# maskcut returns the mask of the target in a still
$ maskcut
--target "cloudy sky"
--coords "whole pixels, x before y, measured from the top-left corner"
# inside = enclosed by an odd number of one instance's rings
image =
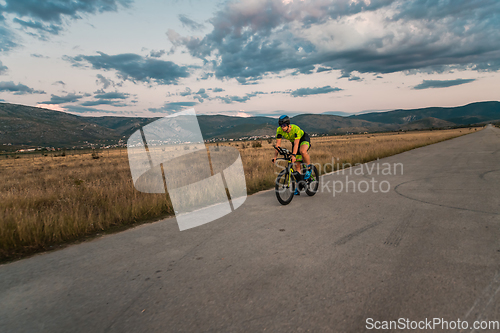
[[[500,0],[245,0],[237,1],[207,0],[0,0],[0,101],[48,108],[83,115],[161,116],[192,107],[200,114],[259,115],[336,112],[354,113],[435,106],[457,106],[479,101],[500,100]]]

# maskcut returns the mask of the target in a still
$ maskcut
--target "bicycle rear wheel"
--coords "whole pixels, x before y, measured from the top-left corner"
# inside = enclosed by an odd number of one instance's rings
[[[307,183],[306,191],[307,195],[312,196],[316,194],[318,190],[319,184],[319,174],[317,168],[313,165],[311,169],[311,174],[310,178],[306,181]]]
[[[282,170],[277,177],[275,183],[275,190],[276,196],[278,200],[282,205],[286,205],[290,203],[294,197],[295,185],[295,179],[289,175],[288,170]]]

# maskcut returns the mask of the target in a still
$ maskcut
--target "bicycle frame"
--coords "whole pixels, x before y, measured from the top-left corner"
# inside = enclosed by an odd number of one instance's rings
[[[292,154],[288,149],[284,148],[273,146],[279,153],[280,154],[284,156],[284,158],[277,158],[276,161],[281,160],[287,161],[287,167],[286,165],[287,173],[289,176],[288,180],[288,184],[289,186],[291,181],[292,175],[296,182],[302,181],[301,176],[299,180],[298,177],[294,174],[296,171],[293,167],[294,162],[291,161],[291,158]],[[300,176],[301,175],[300,172],[297,172]],[[304,164],[301,160],[301,165]]]

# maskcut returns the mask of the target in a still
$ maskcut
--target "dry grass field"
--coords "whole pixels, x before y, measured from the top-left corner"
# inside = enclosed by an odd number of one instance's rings
[[[104,232],[157,219],[174,214],[168,195],[141,193],[133,187],[126,149],[100,151],[99,158],[93,158],[91,154],[58,156],[24,155],[18,158],[0,156],[0,261],[11,260]],[[312,138],[311,158],[314,163],[331,163],[334,156],[336,163],[362,163],[469,133],[477,129],[457,129],[451,130],[399,133],[371,134]],[[238,148],[243,160],[249,194],[274,186],[275,172],[280,170],[270,162],[274,154],[273,141],[259,141],[261,148],[255,141],[223,143]],[[285,143],[285,147],[291,148],[290,143]]]

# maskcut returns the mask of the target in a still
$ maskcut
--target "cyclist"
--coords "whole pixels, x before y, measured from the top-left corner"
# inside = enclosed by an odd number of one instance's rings
[[[310,157],[308,151],[311,146],[309,135],[298,127],[297,125],[290,124],[290,119],[287,115],[283,115],[278,119],[279,126],[277,129],[276,140],[277,138],[276,146],[280,147],[282,138],[289,140],[292,144],[292,163],[295,163],[295,168],[299,173],[301,170],[301,163],[296,161],[296,155],[302,155],[304,162],[308,165],[306,173],[304,175],[304,180],[310,179],[311,173]],[[274,164],[278,155],[278,151],[276,151],[272,161]],[[298,188],[296,188],[294,195],[300,195]]]

